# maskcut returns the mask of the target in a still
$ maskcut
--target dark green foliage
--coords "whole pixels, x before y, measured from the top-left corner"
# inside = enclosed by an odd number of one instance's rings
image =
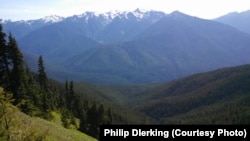
[[[41,105],[44,112],[48,112],[57,108],[59,100],[59,91],[57,87],[53,85],[55,84],[49,80],[47,77],[47,73],[46,75],[43,59],[41,55],[38,60],[38,77],[39,87],[39,91],[42,101],[42,105]]]
[[[8,38],[8,42],[5,41],[5,34],[1,32],[1,49],[0,60],[1,64],[0,75],[1,75],[0,82],[0,86],[1,86],[7,91],[13,94],[13,98],[15,99],[14,103],[15,105],[19,105],[24,112],[29,113],[34,113],[33,110],[34,112],[36,108],[34,105],[36,98],[36,91],[34,83],[32,76],[24,62],[23,56],[14,37],[13,37],[11,33],[9,34]]]
[[[7,44],[5,37],[6,39],[6,35],[3,31],[2,33],[2,26],[0,23],[0,85],[4,87],[5,88],[11,87],[10,86],[10,79],[11,81],[10,75],[10,71],[9,66],[10,60],[9,62],[10,56],[8,55],[10,55]]]
[[[144,112],[148,115],[160,121],[164,124],[170,123],[174,123],[211,124],[249,124],[249,113],[250,81],[250,66],[248,65],[231,68],[227,68],[214,71],[207,73],[194,75],[180,80],[177,80],[167,84],[159,86],[153,90],[148,93],[147,92],[137,98],[139,99],[145,98],[142,100],[147,102],[142,102],[135,108]]]
[[[42,56],[39,56],[38,63],[38,79],[41,89],[47,90],[48,88],[48,80],[47,75],[45,71],[44,64]]]
[[[74,90],[74,86],[73,81],[70,82],[69,91],[69,107],[70,111],[76,115],[76,114],[79,112],[74,109],[77,107],[77,103],[75,102],[77,102],[77,98],[75,93]]]
[[[86,118],[82,118],[81,121],[80,126],[80,130],[84,131],[89,134],[96,137],[99,135],[99,125],[103,124],[107,124],[107,115],[108,117],[106,110],[104,109],[104,105],[100,105],[98,108],[95,102],[87,112],[86,114]]]
[[[248,96],[241,96],[235,99],[236,100],[225,101],[220,103],[212,104],[207,106],[203,106],[190,111],[189,112],[166,118],[164,118],[160,121],[164,124],[172,123],[173,124],[247,124],[247,126],[250,122],[250,110],[249,106],[250,106],[249,102],[250,98],[249,93]]]
[[[16,104],[20,103],[22,98],[27,97],[28,81],[28,75],[26,69],[24,65],[24,62],[22,54],[20,51],[16,41],[12,34],[10,33],[8,37],[8,41],[6,44],[5,38],[5,34],[1,32],[1,41],[0,66],[0,77],[1,75],[0,81],[0,85],[10,92],[13,93],[13,97],[15,100],[15,104]]]
[[[112,124],[113,120],[113,116],[110,108],[108,110],[107,117],[106,122],[107,120],[107,124]]]
[[[10,63],[12,68],[11,73],[11,84],[10,82],[11,92],[12,92],[15,99],[15,104],[20,103],[23,98],[27,93],[28,84],[28,80],[25,68],[23,57],[21,52],[20,51],[16,41],[14,37],[10,34],[8,38],[9,38],[8,46],[10,53],[10,59],[11,57]]]
[[[87,129],[90,134],[94,136],[95,136],[99,133],[97,131],[99,123],[97,122],[98,120],[97,113],[97,109],[96,104],[93,104],[89,110],[88,109],[87,116],[87,120],[86,118],[87,122],[86,121],[87,125]]]

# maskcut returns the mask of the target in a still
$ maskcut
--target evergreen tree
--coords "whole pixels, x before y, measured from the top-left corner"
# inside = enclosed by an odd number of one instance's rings
[[[98,134],[98,125],[99,127],[98,118],[98,113],[97,108],[95,103],[94,103],[91,108],[87,111],[87,118],[86,120],[88,124],[87,127],[87,132],[91,135],[96,137]]]
[[[10,85],[10,75],[9,62],[10,64],[9,59],[9,54],[8,47],[6,43],[6,35],[2,30],[2,26],[0,23],[0,86],[2,86],[6,89],[10,89],[8,88]]]
[[[71,80],[69,89],[70,95],[70,97],[73,98],[75,97],[74,86],[74,82],[72,81]]]
[[[87,111],[89,110],[89,106],[88,101],[85,101],[85,102],[81,99],[78,100],[80,101],[78,109],[79,113],[78,118],[79,116],[80,121],[80,125],[79,130],[83,132],[88,132],[87,128],[88,130],[87,115]]]
[[[68,79],[67,81],[66,79],[65,84],[65,90],[66,96],[69,92]]]
[[[38,63],[38,80],[40,88],[40,93],[42,100],[42,108],[44,112],[46,112],[52,109],[52,105],[53,105],[51,97],[51,91],[49,89],[47,74],[46,74],[43,60],[42,56],[39,56]]]
[[[38,80],[41,88],[45,90],[48,90],[48,86],[47,83],[48,85],[48,80],[47,75],[45,71],[44,62],[42,56],[39,56],[38,63]]]
[[[108,110],[107,116],[108,120],[107,118],[107,124],[112,124],[113,120],[113,116],[110,108]]]
[[[28,84],[27,93],[23,98],[25,101],[23,104],[21,108],[23,112],[25,112],[27,114],[32,115],[36,115],[40,113],[40,110],[37,108],[40,107],[42,105],[41,102],[41,98],[38,91],[38,86],[33,76],[28,67],[27,65],[26,67],[26,71]]]
[[[66,80],[65,85],[65,97],[66,107],[70,112],[70,105],[71,101],[70,100],[70,96],[69,87],[68,80]]]
[[[105,110],[103,105],[102,103],[99,107],[98,112],[97,118],[98,117],[97,123],[99,124],[103,124],[105,121]]]
[[[22,105],[21,109],[25,112],[27,111],[27,107],[26,109],[27,105],[31,105],[28,107],[32,107],[30,101],[31,97],[34,93],[32,92],[33,90],[31,83],[28,83],[29,79],[30,73],[25,65],[24,61],[23,56],[14,37],[13,37],[11,33],[9,34],[8,38],[8,42],[7,44],[5,38],[6,34],[1,31],[0,34],[0,45],[1,43],[0,50],[0,86],[4,87],[5,89],[13,94],[13,98],[15,99],[14,104],[18,104],[19,103],[25,99],[25,104],[26,106]],[[2,26],[0,24],[0,30],[2,30]]]
[[[5,75],[6,71],[6,60],[5,62],[6,58],[6,41],[5,39],[6,35],[3,31],[2,33],[2,26],[0,23],[0,85],[3,85],[4,82],[3,78],[6,74]]]
[[[69,98],[70,102],[69,100],[70,104],[70,110],[75,116],[77,113],[77,111],[75,109],[77,105],[76,104],[76,100],[77,102],[76,97],[74,90],[74,85],[73,81],[70,82],[69,91],[69,95],[70,97]]]
[[[21,100],[27,93],[28,84],[27,81],[27,76],[24,63],[23,56],[19,48],[15,39],[10,32],[8,39],[9,38],[8,46],[10,53],[11,65],[12,69],[10,73],[11,77],[11,88],[15,101],[16,104],[20,102],[21,102]]]

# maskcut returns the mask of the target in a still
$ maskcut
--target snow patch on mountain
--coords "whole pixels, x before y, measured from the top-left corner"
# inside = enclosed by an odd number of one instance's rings
[[[41,19],[43,21],[46,23],[54,23],[62,21],[64,18],[60,16],[54,15],[50,15],[52,16],[47,16]]]
[[[102,12],[97,12],[87,11],[84,13],[80,15],[76,15],[73,17],[80,18],[84,18],[86,23],[88,23],[89,19],[94,18],[100,18],[104,19],[107,23],[110,23],[113,19],[118,18],[123,19],[121,18],[129,19],[132,15],[139,20],[145,18],[151,14],[151,12],[155,12],[157,11],[153,11],[138,9],[137,9],[133,11],[121,11],[117,10],[105,12],[101,13]]]

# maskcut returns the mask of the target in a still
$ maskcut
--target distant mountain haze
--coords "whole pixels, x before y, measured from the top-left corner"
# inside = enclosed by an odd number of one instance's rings
[[[237,12],[233,12],[228,14],[215,19],[215,21],[218,21],[222,23],[230,25],[242,31],[242,32],[246,32],[246,33],[250,34],[250,17],[249,19],[250,15],[250,10],[247,11],[246,11],[239,13]]]
[[[8,30],[17,35],[18,42],[22,50],[25,54],[42,55],[49,64],[48,66],[55,66],[47,69],[52,77],[59,80],[64,80],[68,78],[78,81],[85,81],[95,83],[147,83],[168,81],[192,74],[211,70],[223,67],[250,63],[250,35],[230,25],[212,20],[207,20],[193,17],[177,11],[169,14],[157,11],[142,11],[138,9],[131,12],[109,12],[101,14],[92,12],[88,12],[70,17],[64,18],[56,16],[52,18],[40,19],[36,21],[3,22],[4,30]],[[52,73],[57,67],[60,68],[60,73]]]

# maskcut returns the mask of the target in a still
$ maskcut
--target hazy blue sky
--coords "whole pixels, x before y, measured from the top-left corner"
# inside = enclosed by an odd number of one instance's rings
[[[167,13],[171,13],[173,11],[178,10],[185,13],[190,15],[195,16],[202,18],[210,19],[235,11],[240,12],[250,10],[250,0],[0,0],[0,19],[22,20],[43,18],[43,17],[51,15],[57,15],[66,17],[69,16],[81,14],[87,11],[93,11],[104,12],[116,10],[129,10],[131,11],[137,8],[148,10],[156,10],[163,11]]]

